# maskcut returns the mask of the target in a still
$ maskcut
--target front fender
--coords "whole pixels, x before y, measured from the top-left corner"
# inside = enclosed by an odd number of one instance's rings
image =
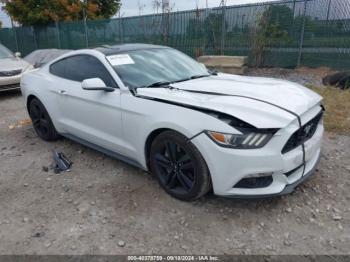
[[[135,97],[135,96],[126,93],[122,95],[122,104],[123,112],[122,116],[123,122],[123,136],[127,146],[126,154],[133,158],[136,156],[138,162],[147,170],[147,162],[145,152],[145,147],[147,139],[155,130],[164,129],[170,129],[178,132],[190,139],[192,137],[205,130],[212,130],[225,133],[234,133],[238,131],[224,122],[210,115],[197,110],[157,101]]]

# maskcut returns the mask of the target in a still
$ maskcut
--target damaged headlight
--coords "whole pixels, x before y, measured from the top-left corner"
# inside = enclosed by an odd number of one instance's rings
[[[213,141],[221,146],[239,149],[253,149],[260,148],[266,145],[267,143],[278,130],[276,129],[263,129],[261,130],[257,129],[252,130],[246,130],[240,134],[228,134],[217,132],[210,131],[206,131],[206,133]]]

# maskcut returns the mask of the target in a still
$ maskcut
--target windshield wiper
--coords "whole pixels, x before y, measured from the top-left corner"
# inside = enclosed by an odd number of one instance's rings
[[[158,87],[164,87],[168,86],[173,82],[165,81],[160,81],[144,86],[143,88]]]
[[[175,81],[169,82],[171,81],[159,81],[142,87],[142,88],[159,87],[169,87],[170,84],[182,82],[194,79],[202,78],[211,76],[210,75],[210,74],[208,75],[195,75],[188,78],[183,79]]]
[[[191,80],[194,79],[202,78],[207,77],[211,76],[210,75],[210,74],[206,75],[195,75],[190,77]]]
[[[215,70],[209,70],[210,75],[212,75],[217,76],[219,72],[220,71],[213,69]]]
[[[171,83],[176,83],[183,82],[191,80],[201,78],[208,77],[211,75],[196,75],[186,78],[180,80],[174,81]]]

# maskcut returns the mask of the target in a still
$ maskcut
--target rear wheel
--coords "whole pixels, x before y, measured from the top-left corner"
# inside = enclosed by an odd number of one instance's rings
[[[173,131],[168,131],[159,135],[152,144],[150,155],[150,161],[152,172],[156,175],[159,182],[166,192],[172,196],[181,200],[191,201],[201,197],[209,191],[211,187],[209,172],[205,161],[197,148],[182,135]]]
[[[38,99],[35,98],[30,101],[29,110],[29,114],[31,118],[34,128],[39,137],[46,141],[52,141],[56,140],[60,137],[59,136],[55,128],[47,111],[44,106]]]

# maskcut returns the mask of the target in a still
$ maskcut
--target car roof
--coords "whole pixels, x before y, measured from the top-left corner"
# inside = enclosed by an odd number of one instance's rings
[[[37,67],[41,67],[46,64],[50,63],[52,61],[56,60],[56,58],[58,58],[62,55],[66,54],[72,51],[73,50],[55,49],[39,49],[32,52],[23,58],[24,60],[33,65],[37,68]]]
[[[119,53],[123,53],[131,51],[141,50],[154,49],[164,49],[169,47],[157,45],[145,44],[134,43],[132,44],[124,44],[109,46],[111,45],[105,45],[101,47],[96,48],[95,50],[99,51],[106,55],[106,56],[111,55],[117,54]]]

